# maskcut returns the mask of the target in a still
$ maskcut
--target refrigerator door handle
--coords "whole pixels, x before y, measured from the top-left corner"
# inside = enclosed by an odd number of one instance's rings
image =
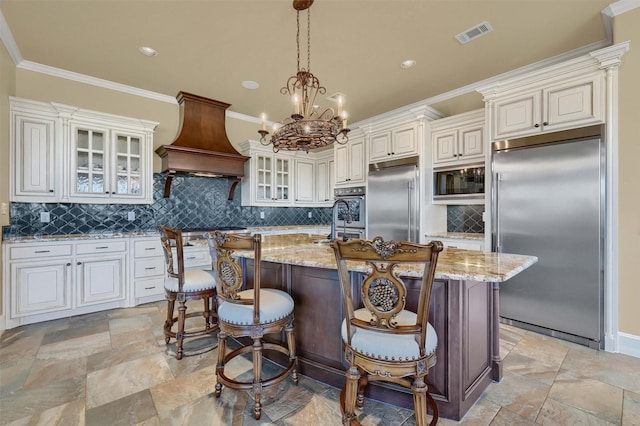
[[[412,205],[411,198],[412,192],[411,183],[410,180],[407,184],[408,186],[407,190],[408,208],[408,214],[407,235],[407,241],[412,241],[411,237],[412,223],[412,209],[411,211]]]
[[[494,208],[495,224],[494,222],[496,239],[495,244],[495,251],[499,253],[501,252],[501,246],[502,248],[501,239],[500,229],[499,210],[499,184],[502,177],[500,173],[495,173],[494,178],[495,185],[494,200]]]

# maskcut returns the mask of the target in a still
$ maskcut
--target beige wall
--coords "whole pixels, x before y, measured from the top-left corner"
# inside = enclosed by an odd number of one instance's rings
[[[640,188],[638,184],[638,170],[640,158],[640,24],[640,7],[614,18],[614,43],[631,40],[630,50],[623,57],[619,72],[619,226],[619,331],[640,337],[640,277],[638,273],[638,257],[640,253]]]
[[[15,66],[3,43],[0,43],[0,203],[5,203],[9,206],[9,113],[8,96],[15,95]],[[0,227],[9,224],[10,218],[9,214],[0,214]],[[3,299],[2,290],[0,287],[0,314],[3,314]],[[2,259],[2,249],[0,244],[0,277],[2,277],[3,270]]]

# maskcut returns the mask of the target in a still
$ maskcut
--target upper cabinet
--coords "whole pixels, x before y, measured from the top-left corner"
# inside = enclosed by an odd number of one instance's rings
[[[364,137],[357,137],[349,140],[348,144],[342,145],[338,144],[334,144],[335,163],[335,186],[347,186],[361,184],[365,181],[366,176],[365,167],[365,154]]]
[[[152,161],[153,133],[158,123],[91,111],[60,104],[39,102],[11,97],[10,101],[11,121],[11,201],[22,202],[41,202],[118,203],[134,204],[151,203],[153,194]]]
[[[484,135],[485,124],[484,119],[484,111],[483,109],[441,119],[431,122],[431,135],[433,154],[433,164],[438,166],[453,165],[482,161],[485,154],[485,145],[487,142]]]
[[[407,124],[401,125],[390,129],[372,133],[370,138],[369,163],[391,160],[418,155],[417,123],[412,122]]]
[[[332,172],[333,164],[333,150],[327,150],[319,152],[283,151],[274,153],[271,147],[262,145],[259,141],[246,140],[239,147],[243,155],[249,156],[250,160],[245,163],[245,175],[242,181],[242,206],[281,206],[316,207],[330,205],[333,200],[329,195],[333,192],[328,186],[332,184],[329,176]]]
[[[552,86],[517,94],[496,100],[494,107],[494,126],[495,130],[494,139],[498,140],[584,126],[604,121],[604,111],[602,91],[603,87],[603,75],[599,73],[594,75],[563,82]]]

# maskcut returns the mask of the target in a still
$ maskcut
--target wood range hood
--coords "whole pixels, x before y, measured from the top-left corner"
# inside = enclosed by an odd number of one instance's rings
[[[233,198],[234,192],[240,178],[244,176],[244,164],[250,157],[243,156],[232,146],[227,136],[225,126],[225,112],[230,104],[187,93],[181,91],[177,97],[180,109],[180,125],[176,139],[169,145],[163,145],[156,149],[156,153],[162,160],[162,173],[167,173],[167,178],[164,190],[164,199],[170,196],[172,178],[177,174],[185,174],[199,176],[221,177],[236,178],[230,182],[229,199]]]

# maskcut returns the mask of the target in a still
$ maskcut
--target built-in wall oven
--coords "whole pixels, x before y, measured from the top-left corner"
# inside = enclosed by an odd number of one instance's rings
[[[338,188],[334,189],[334,198],[337,202],[333,211],[333,219],[336,229],[336,237],[342,237],[343,233],[349,238],[365,238],[366,216],[366,193],[364,185],[357,187]],[[338,200],[345,201],[349,208],[344,203]]]

